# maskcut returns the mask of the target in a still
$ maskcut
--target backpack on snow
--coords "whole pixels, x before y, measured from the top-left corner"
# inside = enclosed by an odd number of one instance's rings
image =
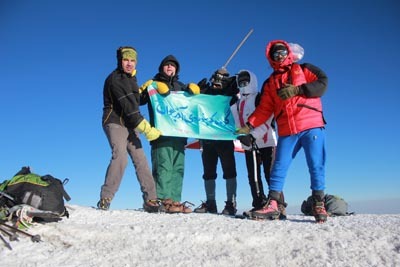
[[[0,184],[0,196],[4,196],[2,198],[1,204],[10,207],[21,204],[26,204],[43,211],[49,211],[58,215],[61,217],[64,216],[69,217],[69,213],[64,205],[64,198],[67,202],[71,199],[65,190],[63,185],[67,183],[68,179],[66,179],[62,182],[58,179],[50,175],[46,175],[42,176],[32,173],[28,167],[23,167],[14,177],[9,180],[7,180]],[[5,194],[1,194],[2,191]]]
[[[349,215],[352,214],[348,212],[348,204],[343,198],[339,197],[339,196],[326,194],[324,198],[325,205],[327,213],[331,216],[342,216]],[[312,216],[312,209],[313,201],[312,196],[310,196],[306,199],[308,200],[304,200],[301,206],[301,209],[302,213],[308,216]]]

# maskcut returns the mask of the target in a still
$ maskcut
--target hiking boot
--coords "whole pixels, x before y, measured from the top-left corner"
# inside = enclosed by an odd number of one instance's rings
[[[156,213],[160,211],[160,204],[158,200],[149,200],[145,202],[144,201],[143,207],[146,212],[152,213]]]
[[[206,202],[202,201],[202,204],[198,207],[194,209],[194,212],[197,213],[211,213],[216,214],[217,212],[217,208],[216,201],[214,200],[207,200]]]
[[[172,201],[173,203],[172,199],[160,199],[160,212],[166,212],[170,205],[172,205]]]
[[[327,221],[327,219],[328,215],[326,211],[324,202],[322,201],[318,201],[318,199],[314,199],[313,202],[313,208],[312,206],[313,216],[314,216],[317,223],[323,223]]]
[[[192,209],[187,205],[194,206],[194,204],[190,202],[186,201],[185,201],[181,203],[180,204],[182,211],[180,212],[185,213],[191,213],[192,211]]]
[[[99,200],[97,204],[98,209],[104,210],[108,210],[110,206],[111,202],[111,198],[103,198]]]
[[[168,205],[165,212],[170,213],[181,213],[182,211],[181,203],[177,202],[174,202],[174,201]]]
[[[258,218],[274,220],[279,218],[280,214],[279,208],[278,207],[278,203],[277,201],[273,199],[269,199],[266,205],[261,209],[252,212],[253,217],[257,217]]]
[[[283,204],[279,203],[278,205],[278,209],[280,213],[279,218],[279,220],[285,220],[287,219],[286,208],[287,204],[285,203]]]
[[[278,201],[278,209],[280,213],[279,218],[279,220],[286,220],[287,218],[286,210],[287,204],[285,201],[283,192],[281,192],[280,195],[280,197]]]
[[[230,215],[234,216],[235,215],[237,211],[236,207],[236,203],[231,201],[227,201],[225,202],[226,204],[222,212],[223,215]]]
[[[254,211],[262,208],[267,204],[268,200],[265,196],[264,198],[261,198],[254,201],[252,203],[253,208],[251,209]]]
[[[174,201],[172,199],[169,198],[161,200],[161,204],[160,209],[161,212],[168,212],[171,208],[172,205]]]
[[[168,213],[190,213],[192,212],[191,208],[186,205],[187,204],[193,205],[193,204],[187,201],[181,203],[177,201],[173,201],[173,200],[168,198],[168,199],[163,200],[162,203],[161,211]]]

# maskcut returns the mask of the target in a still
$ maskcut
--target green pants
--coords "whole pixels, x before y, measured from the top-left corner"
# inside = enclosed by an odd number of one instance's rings
[[[184,172],[184,162],[185,152],[184,148],[185,144],[179,139],[172,138],[161,143],[152,144],[151,150],[152,164],[152,171],[156,186],[157,198],[164,199],[170,198],[175,201],[181,201]]]

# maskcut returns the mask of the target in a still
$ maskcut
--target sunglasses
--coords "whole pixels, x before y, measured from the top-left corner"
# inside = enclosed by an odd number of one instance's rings
[[[273,60],[275,61],[279,59],[281,57],[286,57],[288,55],[288,51],[286,50],[279,50],[275,52],[274,52],[272,56],[273,56]]]
[[[241,81],[240,81],[238,85],[240,86],[238,87],[246,87],[249,83],[249,81],[245,80]]]

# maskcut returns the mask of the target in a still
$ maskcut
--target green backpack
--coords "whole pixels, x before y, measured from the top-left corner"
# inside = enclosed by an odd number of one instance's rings
[[[343,198],[339,197],[339,196],[326,194],[324,198],[325,205],[327,213],[331,216],[341,216],[350,215],[353,214],[348,212],[348,204]],[[302,213],[308,216],[312,216],[312,209],[313,201],[312,196],[310,196],[306,199],[308,200],[304,200],[301,206],[301,209]]]
[[[67,178],[62,182],[58,179],[50,175],[41,176],[30,172],[29,167],[23,167],[16,175],[9,180],[7,180],[0,184],[0,190],[1,204],[10,207],[21,204],[26,204],[38,209],[45,211],[50,211],[59,215],[60,216],[68,216],[68,212],[64,205],[64,199],[68,201],[71,199],[65,190],[64,185],[68,180]]]

